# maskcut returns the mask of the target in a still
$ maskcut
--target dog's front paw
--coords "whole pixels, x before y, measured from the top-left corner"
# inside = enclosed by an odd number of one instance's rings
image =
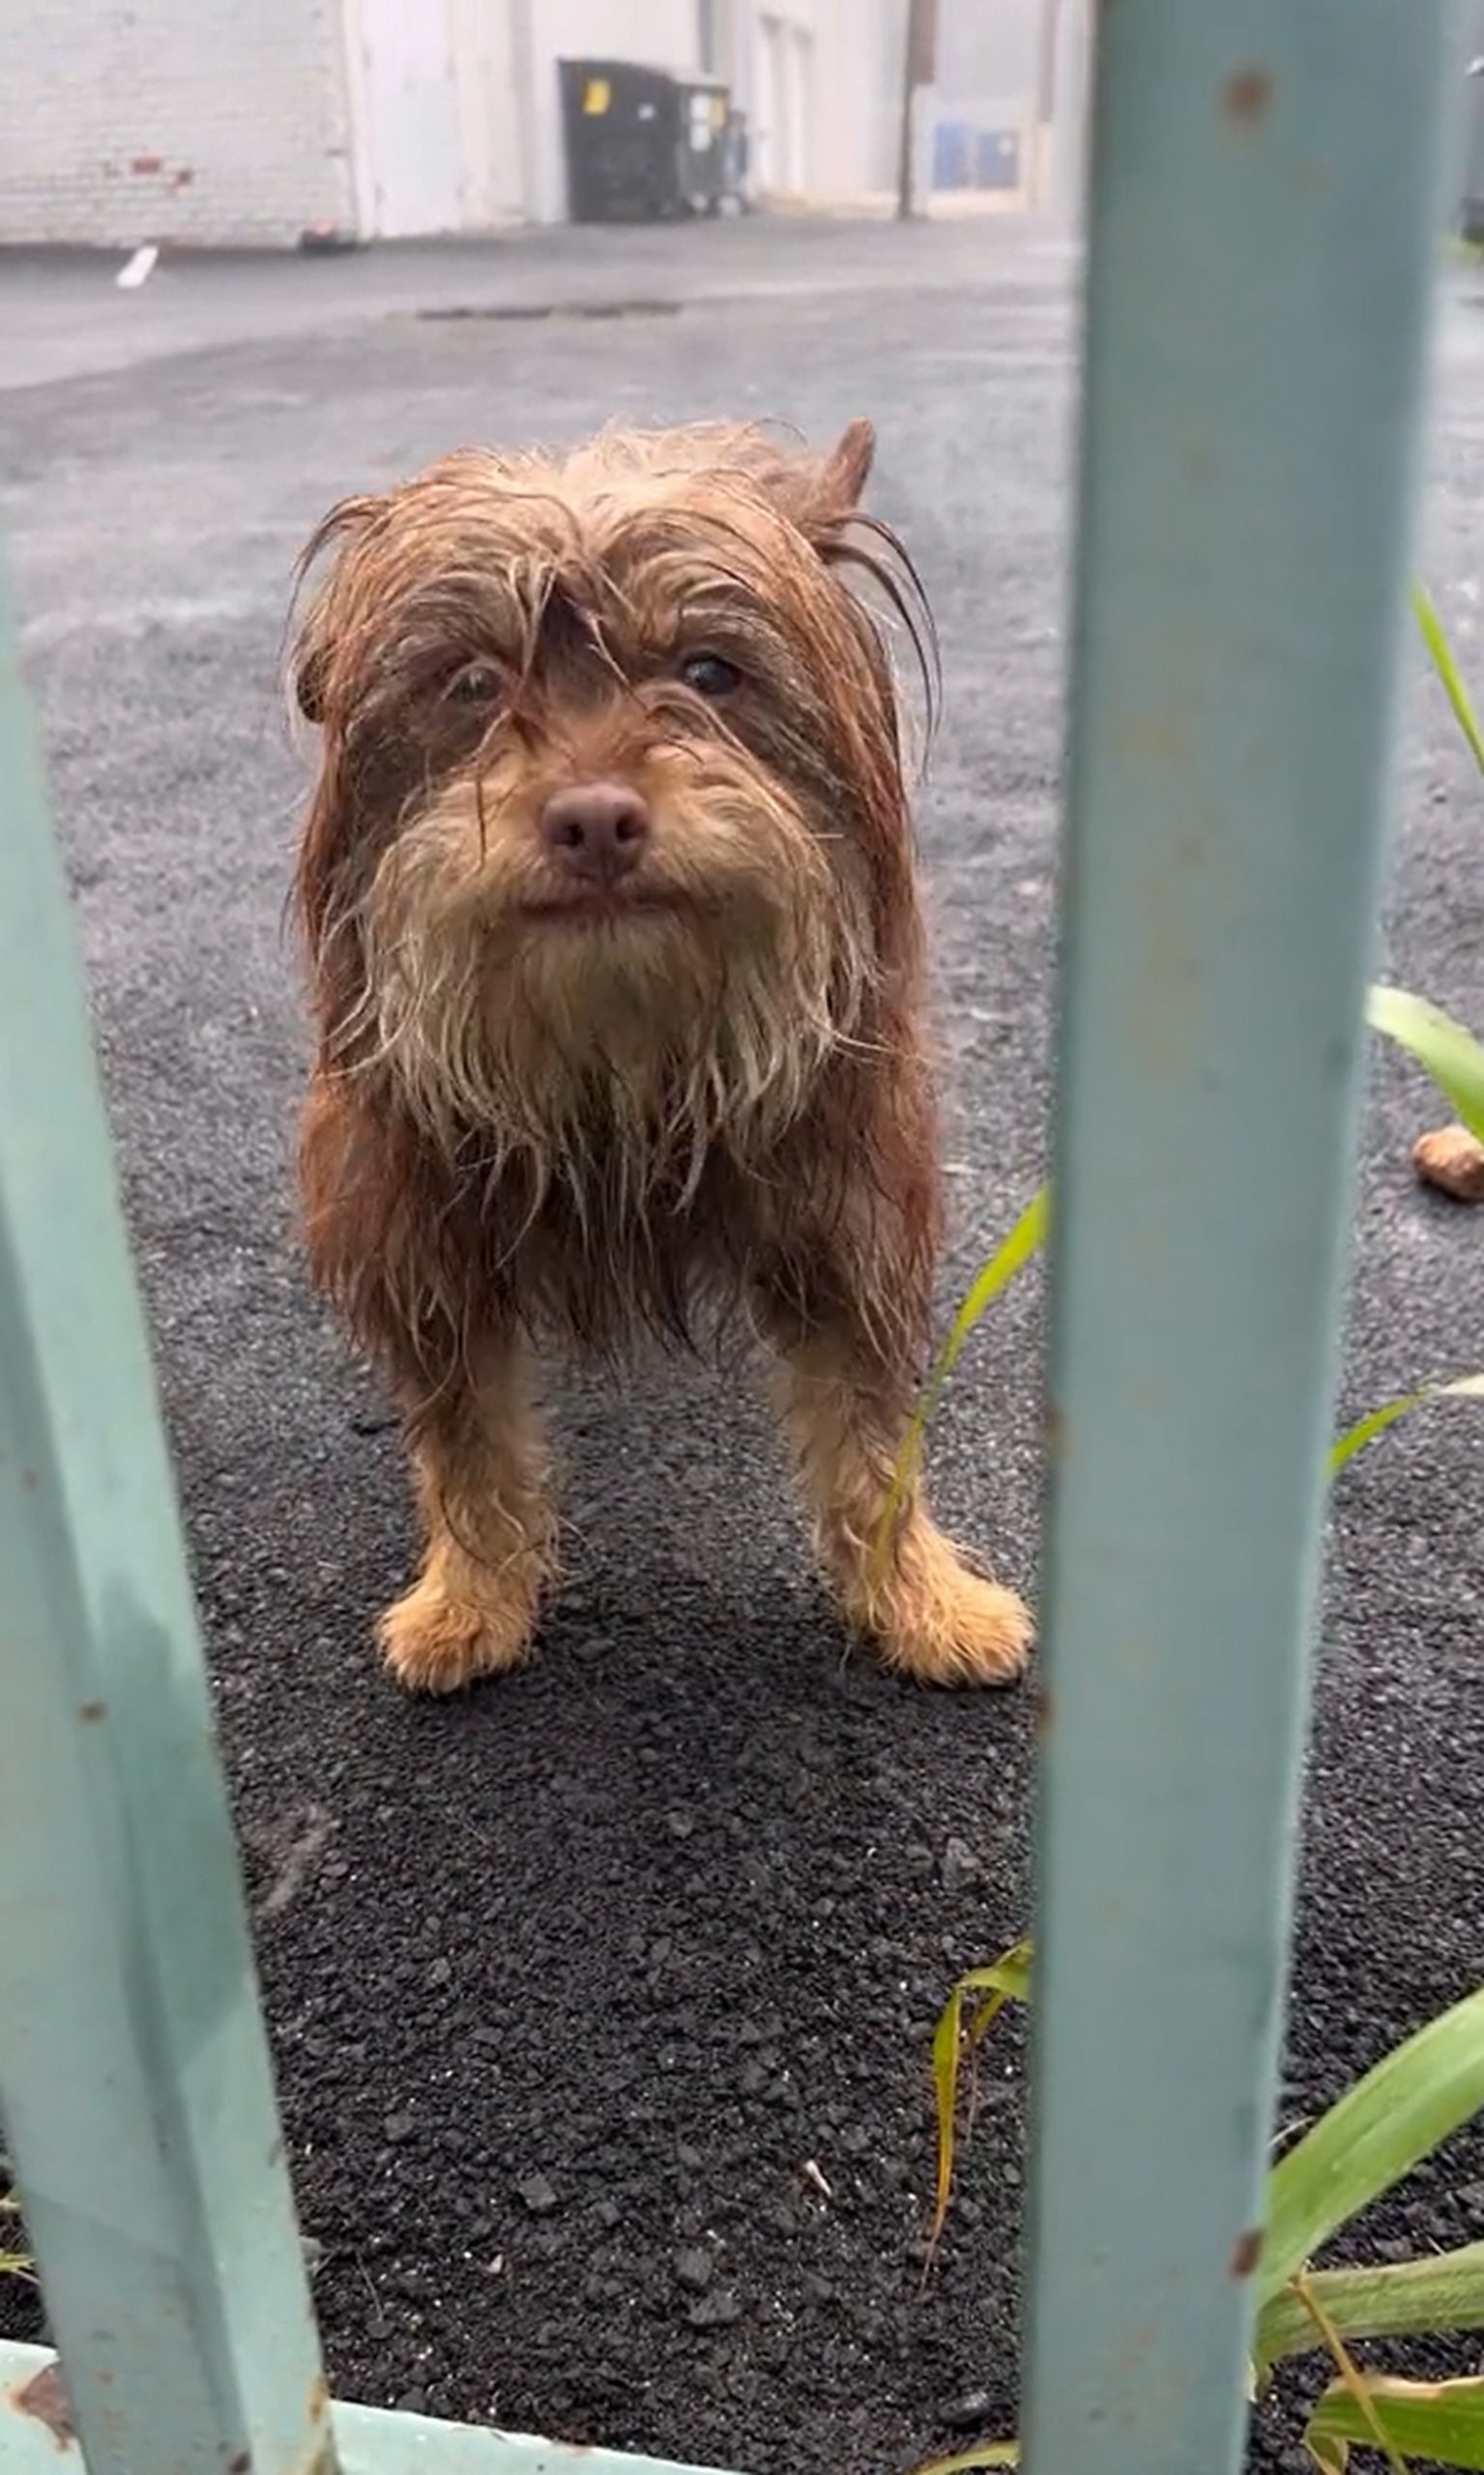
[[[1023,1672],[1033,1641],[1033,1619],[1017,1593],[972,1571],[941,1534],[924,1521],[916,1534],[901,1542],[895,1567],[885,1586],[872,1591],[867,1626],[887,1666],[920,1682],[952,1686],[1007,1685]]]
[[[530,1652],[536,1614],[535,1590],[512,1588],[506,1597],[493,1594],[476,1600],[451,1595],[442,1584],[426,1576],[382,1616],[377,1634],[385,1664],[396,1680],[410,1692],[439,1695],[453,1694],[479,1678],[518,1666]]]

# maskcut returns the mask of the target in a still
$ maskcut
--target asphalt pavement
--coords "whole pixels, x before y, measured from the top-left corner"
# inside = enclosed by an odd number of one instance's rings
[[[887,2475],[1015,2420],[1025,2065],[1016,2024],[995,2038],[947,2239],[925,2284],[921,2246],[933,2168],[927,2041],[950,1980],[1026,1927],[1031,1739],[1027,1699],[919,1694],[848,1650],[808,1570],[772,1435],[757,1404],[690,1370],[559,1386],[569,1572],[531,1669],[449,1707],[412,1705],[379,1679],[366,1638],[413,1546],[396,1442],[378,1393],[308,1299],[292,1241],[289,1147],[306,1034],[282,907],[302,778],[276,683],[293,555],[326,505],[467,439],[572,438],[610,419],[778,415],[822,442],[862,411],[881,432],[877,508],[902,529],[935,601],[946,655],[946,719],[920,806],[946,1078],[953,1228],[945,1306],[1044,1170],[1074,327],[1068,252],[1003,226],[798,225],[528,241],[321,262],[185,261],[124,296],[92,259],[0,261],[0,485],[210,1647],[296,2178],[334,2384],[340,2394],[772,2475]],[[1308,2116],[1400,2036],[1484,1977],[1484,1422],[1466,1404],[1419,1415],[1345,1473],[1331,1518],[1284,2116]],[[1414,1188],[1406,1152],[1438,1110],[1415,1073],[1378,1053],[1366,1122],[1343,1399],[1352,1412],[1430,1376],[1484,1366],[1484,1218]],[[1484,1027],[1484,791],[1418,658],[1411,661],[1385,962],[1397,977]],[[938,1423],[931,1465],[943,1513],[1033,1590],[1038,1549],[1040,1289],[1033,1272],[994,1313]],[[1484,691],[1484,283],[1449,277],[1422,564],[1474,682]],[[1471,2137],[1374,2215],[1354,2247],[1382,2257],[1484,2235],[1484,2139]],[[1293,2391],[1266,2415],[1250,2464],[1296,2465]],[[0,2327],[31,2335],[34,2306],[0,2291]],[[1471,2344],[1412,2359],[1472,2369]]]

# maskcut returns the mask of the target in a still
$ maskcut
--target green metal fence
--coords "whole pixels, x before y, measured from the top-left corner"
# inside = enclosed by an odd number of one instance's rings
[[[1269,2118],[1363,987],[1367,974],[1432,268],[1441,222],[1442,127],[1458,62],[1444,0],[1110,0],[1101,16],[1091,233],[1059,1123],[1027,2457],[1034,2475],[1217,2475],[1239,2462],[1251,2228]],[[0,2347],[0,2470],[38,2475],[558,2475],[574,2454],[558,2445],[327,2403],[149,1359],[120,1214],[61,871],[45,819],[14,636],[0,610],[0,2085],[63,2371],[32,2349]],[[651,2460],[580,2453],[589,2475],[656,2475]]]

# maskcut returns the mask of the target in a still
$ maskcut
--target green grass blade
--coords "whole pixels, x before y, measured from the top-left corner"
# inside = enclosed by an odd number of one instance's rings
[[[916,2475],[972,2475],[972,2470],[1002,2467],[1018,2466],[1020,2459],[1019,2443],[1013,2439],[980,2445],[967,2453],[936,2460],[914,2471]]]
[[[1484,1372],[1424,1386],[1396,1398],[1365,1414],[1334,1441],[1328,1454],[1327,1472],[1331,1479],[1360,1449],[1411,1412],[1440,1398],[1484,1398]]]
[[[1367,1014],[1370,1025],[1406,1050],[1430,1075],[1456,1117],[1479,1142],[1484,1142],[1484,1048],[1466,1028],[1424,998],[1390,986],[1374,985],[1368,993]]]
[[[1349,2267],[1316,2273],[1307,2280],[1308,2288],[1330,2323],[1345,2341],[1484,2328],[1484,2241],[1395,2265]],[[1286,2287],[1263,2306],[1253,2343],[1254,2367],[1260,2382],[1273,2365],[1289,2356],[1317,2349],[1323,2343],[1313,2317],[1292,2287]]]
[[[887,1500],[877,1526],[875,1552],[882,1557],[891,1536],[904,1500],[920,1465],[923,1439],[946,1383],[969,1337],[996,1298],[1041,1246],[1048,1225],[1049,1186],[1042,1184],[990,1258],[980,1267],[960,1304],[920,1393],[899,1451]]]
[[[972,2053],[1007,2001],[1029,1999],[1031,1944],[1023,1941],[1005,1952],[997,1962],[969,1972],[954,1985],[936,2025],[932,2047],[932,2069],[937,2123],[937,2168],[934,2212],[927,2242],[927,2261],[930,2265],[947,2217],[954,2169],[959,2085],[965,2051]],[[975,2010],[967,2037],[964,2028],[964,2005],[971,1995],[984,1996]]]
[[[928,2235],[925,2266],[930,2266],[946,2222],[950,2200],[954,2167],[958,2092],[963,2048],[962,2024],[964,1991],[955,1985],[936,2024],[932,2043],[931,2067],[935,2100],[937,2138],[937,2169],[934,2210]]]
[[[1418,583],[1412,587],[1411,603],[1415,620],[1439,679],[1477,766],[1484,773],[1484,740],[1439,613],[1426,588]]]
[[[1484,1992],[1478,1992],[1448,2010],[1387,2056],[1345,2094],[1274,2168],[1268,2179],[1266,2233],[1258,2276],[1260,2308],[1283,2288],[1330,2236],[1484,2106]]]
[[[1351,2446],[1376,2447],[1366,2406],[1394,2450],[1447,2467],[1484,2470],[1484,2380],[1476,2377],[1431,2383],[1363,2374],[1365,2408],[1343,2381],[1333,2382],[1321,2398],[1304,2433],[1305,2445],[1325,2475],[1343,2475]]]

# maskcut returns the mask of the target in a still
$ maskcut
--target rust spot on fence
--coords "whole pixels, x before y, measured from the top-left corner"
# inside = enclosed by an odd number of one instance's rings
[[[131,173],[141,176],[154,176],[160,174],[164,168],[163,159],[158,155],[150,154],[142,154],[131,159],[130,164]]]
[[[59,2368],[54,2364],[45,2367],[21,2388],[12,2393],[12,2403],[16,2411],[34,2418],[47,2430],[59,2451],[66,2451],[75,2444],[77,2436],[73,2417],[70,2398]]]
[[[1049,1736],[1054,1725],[1055,1711],[1053,1699],[1049,1691],[1041,1684],[1034,1689],[1033,1702],[1033,1728],[1037,1739],[1044,1742]]]
[[[1048,1398],[1043,1408],[1043,1437],[1048,1458],[1054,1461],[1060,1459],[1065,1444],[1065,1420],[1060,1406],[1054,1399]]]
[[[298,2461],[299,2475],[336,2475],[337,2462],[333,2435],[328,2431],[330,2397],[324,2373],[315,2373],[309,2384],[306,2402],[311,2435],[310,2454],[307,2459]]]
[[[1230,2274],[1235,2278],[1242,2279],[1251,2275],[1257,2267],[1263,2245],[1263,2228],[1250,2227],[1238,2235],[1233,2249],[1230,2264]]]
[[[1254,128],[1265,116],[1272,100],[1273,80],[1269,73],[1258,67],[1250,67],[1236,73],[1227,79],[1222,91],[1222,111],[1228,121],[1241,128]]]
[[[233,2453],[226,2462],[226,2475],[252,2475],[252,2460],[250,2452],[245,2449]]]
[[[106,1717],[108,1706],[106,1701],[100,1699],[93,1699],[78,1704],[77,1717],[85,1723],[96,1723]]]
[[[1131,715],[1122,728],[1121,743],[1128,754],[1140,763],[1156,768],[1176,767],[1188,762],[1190,750],[1188,727],[1183,717],[1160,713]]]

